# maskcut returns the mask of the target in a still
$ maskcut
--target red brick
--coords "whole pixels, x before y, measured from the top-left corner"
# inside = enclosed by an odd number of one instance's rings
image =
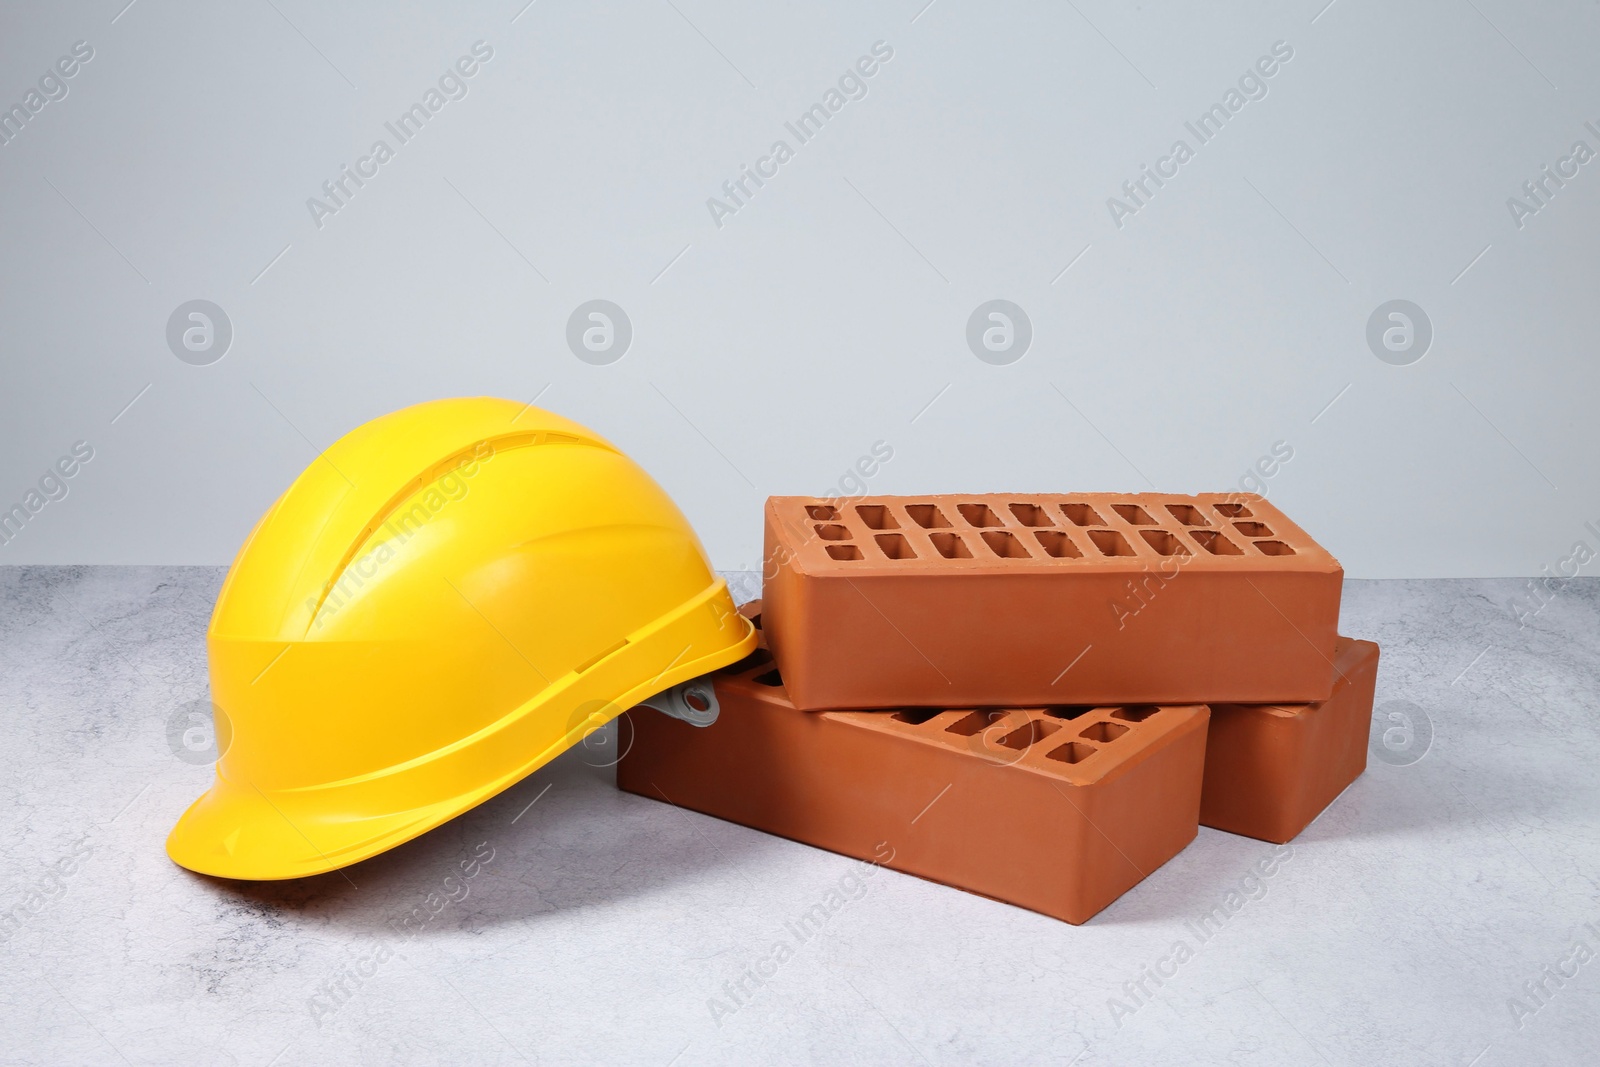
[[[767,634],[794,703],[802,709],[926,706],[1318,701],[1329,697],[1342,578],[1340,563],[1265,499],[1246,495],[1091,494],[1074,496],[989,494],[964,496],[876,497],[847,501],[770,497],[765,510],[765,614]]]
[[[619,788],[1077,923],[1083,923],[1183,848],[1196,835],[1207,717],[1204,706],[1061,708],[802,712],[789,701],[771,659],[763,649],[715,679],[720,715],[710,727],[697,728],[642,707],[626,713],[632,735],[616,776]]]
[[[1379,651],[1376,643],[1339,638],[1335,661],[1338,672],[1331,698],[1319,703],[1283,706],[1243,704],[1213,704],[1211,709],[1200,820],[1203,825],[1276,843],[1289,842],[1365,770]]]

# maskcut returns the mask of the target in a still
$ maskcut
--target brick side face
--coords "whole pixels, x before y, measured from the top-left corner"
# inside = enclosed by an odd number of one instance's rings
[[[1081,924],[1183,848],[1196,834],[1208,710],[1201,706],[962,708],[806,713],[794,707],[769,656],[763,651],[715,680],[721,711],[716,723],[702,730],[643,708],[628,713],[633,741],[617,768],[620,788]]]
[[[843,502],[794,497],[769,499],[765,513],[766,629],[794,702],[803,709],[1154,702],[1310,702],[1329,697],[1343,571],[1337,561],[1267,500],[1236,495],[1092,494],[1078,496],[981,494],[968,496],[876,497]]]

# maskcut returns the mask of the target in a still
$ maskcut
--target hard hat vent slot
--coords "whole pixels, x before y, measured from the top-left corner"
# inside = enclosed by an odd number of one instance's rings
[[[628,644],[628,639],[625,638],[574,668],[577,673],[583,673],[614,653],[620,650]]]

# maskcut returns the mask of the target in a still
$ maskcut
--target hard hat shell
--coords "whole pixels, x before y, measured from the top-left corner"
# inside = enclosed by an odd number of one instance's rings
[[[630,706],[666,688],[739,659],[755,647],[756,631],[737,611],[684,516],[650,476],[603,438],[553,413],[503,399],[465,398],[420,404],[371,421],[338,440],[297,479],[248,535],[219,593],[207,636],[212,700],[232,737],[217,764],[215,783],[181,817],[167,840],[168,856],[190,870],[233,879],[283,879],[334,870],[407,841],[506,789]]]

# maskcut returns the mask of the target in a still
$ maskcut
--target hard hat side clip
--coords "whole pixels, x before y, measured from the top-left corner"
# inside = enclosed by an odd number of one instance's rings
[[[713,684],[708,676],[701,676],[678,684],[639,703],[639,707],[648,707],[670,717],[678,719],[697,727],[708,727],[718,719],[719,707]]]

